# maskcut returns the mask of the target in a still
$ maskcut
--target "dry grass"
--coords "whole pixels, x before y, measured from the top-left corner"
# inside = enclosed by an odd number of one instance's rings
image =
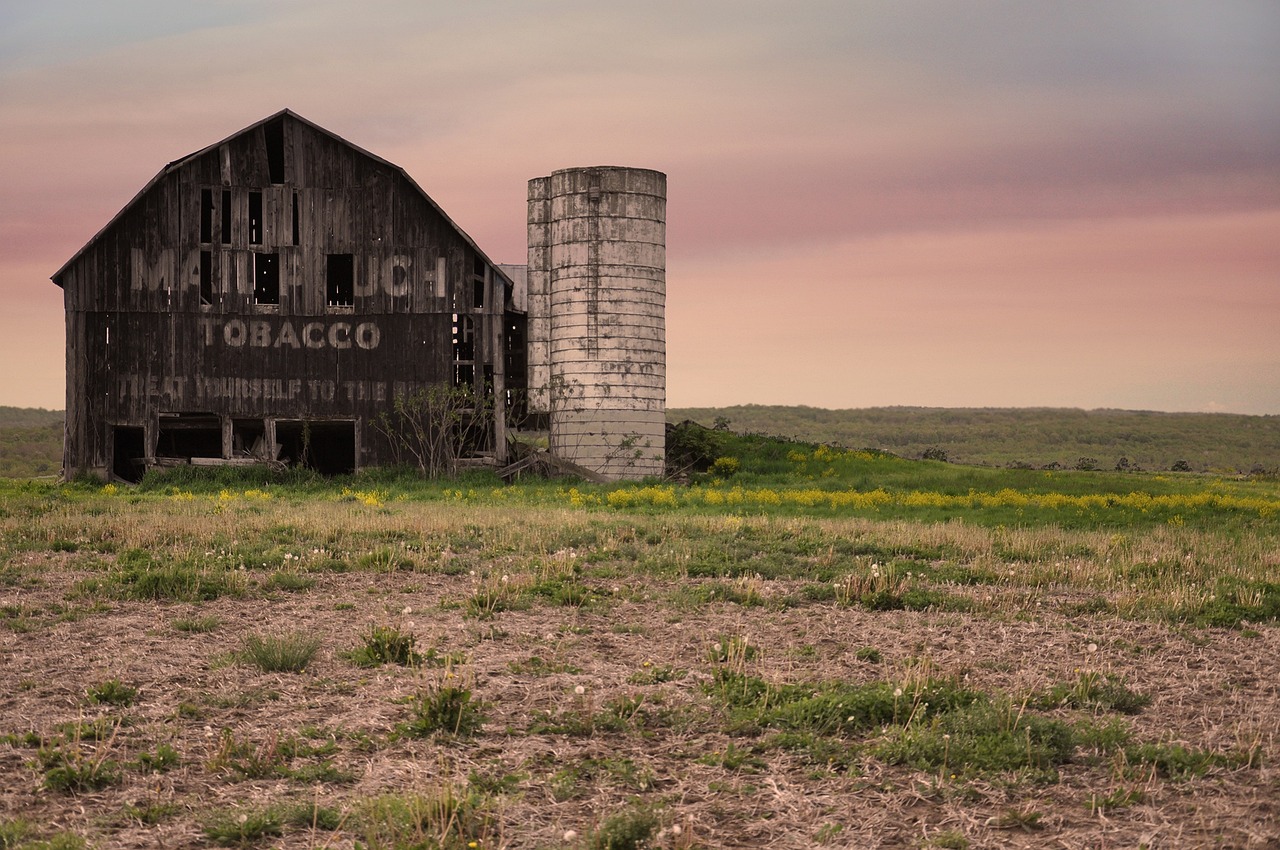
[[[1,600],[0,668],[0,827],[21,818],[41,838],[57,824],[101,847],[191,846],[262,822],[270,828],[247,846],[352,848],[356,841],[411,846],[413,827],[457,847],[586,847],[611,816],[624,825],[655,816],[656,847],[951,846],[1275,846],[1280,632],[1273,624],[1230,630],[1192,627],[1150,616],[1150,608],[1187,602],[1224,574],[1255,582],[1275,574],[1276,539],[1168,526],[1147,532],[982,529],[971,525],[755,517],[645,516],[512,506],[245,497],[102,497],[31,513],[12,503],[0,523],[7,549]],[[778,729],[741,726],[706,686],[726,668],[773,684],[887,682],[912,694],[934,679],[1027,705],[1056,687],[1108,677],[1152,701],[1133,716],[1065,703],[1041,713],[1093,732],[1055,776],[913,769],[877,758],[878,732],[781,745]],[[203,602],[116,600],[101,590],[134,549],[158,562],[234,574],[241,593]],[[837,585],[881,560],[916,573],[910,586],[966,601],[972,610],[871,610],[836,599]],[[109,759],[120,768],[115,783],[70,794],[46,790],[37,744],[72,739],[82,760]],[[234,661],[248,634],[312,635],[321,647],[303,673],[269,673]],[[481,722],[469,735],[414,735],[411,725],[424,694],[465,687]],[[360,667],[349,659],[375,623],[410,634],[429,664]],[[1117,730],[1173,759],[1175,743],[1205,763],[1198,775],[1174,779],[1170,765],[1102,742]],[[116,680],[139,690],[131,706],[91,702],[87,687]],[[317,579],[310,589],[283,592],[269,582],[281,568]],[[163,771],[151,757],[163,743],[178,755]],[[478,597],[502,600],[485,616],[467,603]],[[737,563],[736,575],[706,575],[723,563]],[[212,631],[183,627],[215,616]]]

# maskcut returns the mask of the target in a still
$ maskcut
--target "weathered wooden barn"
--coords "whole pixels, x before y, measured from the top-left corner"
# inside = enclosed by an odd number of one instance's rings
[[[505,428],[524,398],[527,350],[524,294],[402,169],[285,110],[164,167],[116,216],[52,277],[65,292],[67,393],[64,475],[87,473],[136,480],[147,465],[172,461],[234,462],[259,458],[305,464],[325,472],[345,472],[393,461],[390,444],[374,425],[396,398],[435,385],[468,385],[491,400],[493,414],[472,447],[501,461],[506,451]]]

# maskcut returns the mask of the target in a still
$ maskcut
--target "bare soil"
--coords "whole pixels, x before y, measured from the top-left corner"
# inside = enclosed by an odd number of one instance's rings
[[[433,574],[322,574],[310,591],[220,599],[202,605],[122,602],[67,597],[80,575],[61,566],[59,555],[30,555],[23,572],[42,576],[39,584],[0,588],[0,603],[26,612],[0,628],[0,735],[14,736],[0,746],[0,820],[25,819],[42,835],[68,829],[100,848],[184,847],[208,844],[202,828],[214,816],[291,801],[317,802],[348,815],[338,831],[290,827],[261,846],[350,848],[362,837],[357,823],[364,800],[486,779],[507,787],[489,800],[495,823],[479,844],[490,848],[585,846],[593,828],[637,801],[655,806],[663,825],[652,844],[662,847],[1066,847],[1280,847],[1280,774],[1275,765],[1280,716],[1280,629],[1206,630],[1056,613],[1001,616],[899,611],[871,612],[824,603],[746,608],[722,602],[695,608],[672,604],[673,583],[638,576],[618,586],[594,581],[607,600],[581,609],[540,605],[477,621],[460,605],[475,592],[476,577]],[[866,758],[855,769],[831,771],[784,750],[758,747],[754,759],[732,768],[714,754],[748,750],[762,739],[727,735],[704,685],[716,669],[708,648],[726,636],[742,636],[760,650],[747,669],[773,682],[892,680],[919,659],[979,690],[1017,695],[1076,679],[1081,669],[1113,673],[1152,702],[1128,722],[1136,739],[1220,752],[1260,748],[1262,763],[1178,781],[1083,756],[1062,768],[1057,782],[998,776],[956,780]],[[120,726],[108,742],[82,741],[84,757],[112,759],[122,766],[120,782],[81,794],[44,789],[36,749],[18,738],[29,730],[51,738],[62,725],[103,717]],[[334,777],[245,779],[217,764],[226,732],[261,749],[289,735],[334,741]],[[475,737],[422,739],[394,734],[410,716],[406,700],[449,674],[470,685],[485,707],[485,725]],[[373,622],[395,624],[416,634],[419,647],[466,658],[458,667],[358,667],[344,656]],[[268,674],[233,659],[247,634],[304,630],[323,639],[322,651],[303,674]],[[586,735],[535,731],[537,717],[587,715],[621,697],[644,697],[668,722]],[[122,708],[91,703],[85,689],[111,678],[140,689],[136,703]],[[129,765],[164,742],[178,751],[180,764],[156,774]],[[174,620],[214,615],[220,622],[210,633],[179,632]],[[1089,803],[1131,791],[1132,804],[1099,809]],[[765,582],[766,596],[794,591],[784,582]],[[136,814],[148,806],[164,815],[147,825]],[[857,659],[864,646],[880,650],[879,663]]]

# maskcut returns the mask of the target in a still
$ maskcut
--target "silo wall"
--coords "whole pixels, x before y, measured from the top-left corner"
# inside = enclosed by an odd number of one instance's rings
[[[658,171],[617,167],[563,169],[529,183],[529,315],[531,408],[550,414],[550,449],[558,455],[614,479],[633,479],[663,474],[665,442],[665,228],[666,176]]]

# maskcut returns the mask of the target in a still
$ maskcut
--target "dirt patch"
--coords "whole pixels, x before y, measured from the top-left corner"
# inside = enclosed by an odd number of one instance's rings
[[[919,847],[1280,847],[1280,776],[1273,765],[1280,722],[1280,631],[1189,630],[1098,616],[1003,615],[861,610],[824,602],[798,603],[800,583],[774,582],[769,596],[794,600],[790,605],[686,604],[672,581],[642,577],[590,582],[599,600],[580,608],[545,603],[477,620],[465,607],[478,585],[473,575],[324,573],[310,589],[186,604],[107,602],[67,594],[81,577],[50,556],[21,566],[40,583],[0,589],[7,616],[0,637],[0,820],[24,819],[41,835],[67,829],[104,848],[187,846],[207,842],[203,828],[216,819],[287,803],[317,805],[341,817],[337,829],[286,823],[261,846],[345,848],[369,839],[360,822],[379,795],[471,788],[482,791],[489,823],[476,844],[491,847],[586,846],[587,836],[619,811],[652,811],[659,821],[652,842],[663,847]],[[1252,761],[1213,763],[1201,775],[1180,779],[1126,761],[1122,752],[1094,758],[1083,750],[1051,776],[957,775],[886,763],[867,749],[846,763],[822,763],[809,753],[768,744],[774,730],[733,728],[706,687],[723,665],[713,647],[733,639],[754,648],[742,669],[773,683],[896,681],[923,669],[977,691],[1021,698],[1093,672],[1114,677],[1151,702],[1133,717],[1099,711],[1095,722],[1125,725],[1134,740],[1207,753],[1252,755]],[[416,738],[402,733],[415,695],[448,682],[466,686],[483,705],[484,726],[473,738]],[[322,639],[322,649],[302,673],[266,673],[234,659],[248,633],[304,632]],[[361,668],[346,658],[372,622],[412,632],[440,664]],[[95,789],[51,791],[37,740],[117,765],[117,780]],[[111,679],[138,690],[131,705],[94,704],[86,690]],[[162,744],[173,750],[177,763],[153,770]],[[1089,713],[1063,708],[1043,712],[1075,723]],[[211,631],[180,631],[201,618],[217,618]],[[843,743],[866,744],[875,731]]]

